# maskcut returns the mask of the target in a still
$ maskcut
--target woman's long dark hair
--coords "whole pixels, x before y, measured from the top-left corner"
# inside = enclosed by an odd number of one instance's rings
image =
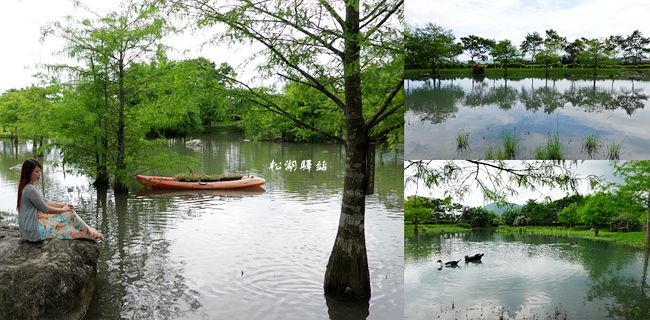
[[[21,172],[19,184],[18,188],[17,201],[17,208],[19,211],[20,207],[22,194],[24,188],[30,181],[31,175],[35,169],[37,167],[43,170],[41,163],[35,159],[28,159],[23,162]]]

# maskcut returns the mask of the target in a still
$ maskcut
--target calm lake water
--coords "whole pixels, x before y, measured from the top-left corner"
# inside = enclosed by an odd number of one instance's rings
[[[408,80],[405,84],[406,91],[405,136],[405,159],[454,159],[485,158],[490,146],[494,150],[503,144],[504,134],[512,136],[518,141],[517,159],[536,159],[536,149],[545,147],[556,135],[560,138],[564,159],[608,159],[609,146],[620,145],[620,159],[650,159],[650,136],[647,131],[650,120],[650,81],[614,80],[578,80],[526,79],[520,80],[488,79],[478,80],[466,78],[450,80]],[[590,154],[582,147],[588,135],[596,135],[598,142],[598,149]],[[469,149],[458,150],[456,136],[469,133]]]
[[[405,239],[405,271],[404,278],[405,319],[518,319],[646,319],[650,313],[650,290],[647,272],[648,253],[602,243],[551,236],[507,235],[488,232],[474,232],[466,234],[424,235]],[[485,253],[481,263],[466,263],[462,260],[457,268],[439,267],[438,259],[445,261],[456,260],[476,253]]]
[[[338,227],[343,182],[345,154],[340,146],[325,144],[282,144],[267,142],[248,142],[235,135],[222,133],[203,137],[204,145],[196,150],[186,148],[182,139],[169,140],[170,151],[197,158],[201,171],[208,173],[242,172],[261,176],[268,180],[263,189],[246,192],[177,192],[116,195],[110,190],[96,190],[86,176],[66,174],[54,165],[60,157],[55,150],[45,156],[44,190],[46,197],[76,203],[80,214],[91,225],[99,228],[107,238],[101,242],[97,287],[86,319],[400,319],[403,315],[403,156],[388,153],[378,156],[375,194],[367,197],[366,220],[366,238],[372,287],[370,305],[360,306],[325,299],[322,284],[325,269]],[[0,211],[12,211],[4,220],[15,221],[15,196],[19,172],[8,169],[29,157],[31,148],[27,143],[19,145],[17,155],[7,140],[0,140]],[[284,168],[285,161],[297,161],[297,170],[288,171]],[[312,160],[311,171],[299,169],[302,160]],[[326,171],[316,171],[317,162],[326,163]],[[280,170],[270,170],[271,162],[282,164]]]

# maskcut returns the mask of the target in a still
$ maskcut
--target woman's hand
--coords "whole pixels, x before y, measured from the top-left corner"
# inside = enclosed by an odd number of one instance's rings
[[[67,204],[67,205],[70,209],[71,210],[75,211],[73,210],[75,210],[75,206],[72,204]]]

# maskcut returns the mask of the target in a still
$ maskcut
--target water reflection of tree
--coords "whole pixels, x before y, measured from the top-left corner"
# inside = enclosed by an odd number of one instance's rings
[[[104,234],[108,236],[101,244],[100,258],[98,264],[98,278],[94,297],[90,307],[89,316],[137,319],[148,319],[152,317],[169,318],[178,318],[187,312],[193,312],[201,306],[185,283],[182,266],[172,260],[170,250],[171,243],[161,235],[172,223],[154,212],[166,211],[170,200],[161,198],[154,201],[130,201],[127,194],[113,194],[113,202],[110,193],[105,190],[97,190],[94,208],[86,210],[95,210],[99,218],[97,222]]]
[[[447,234],[434,234],[436,235],[423,234],[418,232],[413,236],[405,237],[404,247],[405,257],[405,262],[429,260],[431,256],[434,251],[434,246],[438,246],[442,240],[441,237],[451,236]]]
[[[596,82],[588,84],[572,81],[569,87],[563,90],[556,89],[555,80],[536,83],[529,88],[523,86],[519,89],[504,80],[501,84],[496,84],[491,87],[485,82],[472,80],[472,87],[466,94],[462,88],[451,83],[444,83],[433,86],[424,86],[408,90],[406,104],[409,109],[415,112],[422,121],[430,121],[435,124],[454,117],[458,110],[458,106],[478,107],[494,105],[504,110],[510,109],[518,103],[522,103],[526,110],[533,111],[542,110],[546,113],[552,113],[566,105],[571,105],[587,112],[601,112],[621,109],[631,116],[636,111],[644,108],[650,96],[644,93],[643,88],[633,87],[629,88],[621,87],[620,89],[599,87]]]
[[[613,106],[616,108],[620,108],[626,111],[626,112],[630,117],[636,110],[643,109],[645,105],[643,102],[648,100],[649,96],[645,94],[642,94],[642,89],[635,89],[633,88],[629,90],[622,89],[618,95],[614,97]]]
[[[602,251],[590,249],[580,250],[583,265],[588,272],[593,284],[587,293],[587,298],[591,300],[598,299],[608,299],[612,302],[607,305],[608,315],[611,318],[634,319],[641,319],[650,314],[650,293],[646,289],[647,268],[649,251],[645,250],[643,267],[640,271],[641,274],[634,274],[640,270],[634,268],[637,256],[626,250],[617,250],[617,248],[610,248],[605,255]],[[631,271],[625,267],[633,267]]]
[[[457,103],[464,97],[465,93],[460,86],[449,83],[444,85],[426,86],[408,90],[405,104],[407,109],[413,111],[418,116],[421,121],[429,121],[435,124],[440,123],[451,117],[455,116],[458,111]]]
[[[328,308],[328,314],[330,320],[365,320],[369,315],[369,302],[352,302],[325,296],[326,304]]]
[[[511,109],[517,102],[518,90],[511,86],[509,88],[507,79],[506,78],[503,85],[494,87],[489,91],[487,100],[493,104],[497,105],[500,109],[505,110]]]

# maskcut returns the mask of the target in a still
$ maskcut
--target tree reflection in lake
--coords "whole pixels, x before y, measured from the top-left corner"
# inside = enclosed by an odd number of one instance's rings
[[[432,123],[439,123],[444,121],[449,117],[453,117],[458,110],[457,103],[463,98],[465,94],[462,88],[451,83],[447,84],[443,87],[440,84],[436,85],[440,80],[433,79],[431,82],[424,82],[424,86],[417,86],[413,88],[407,88],[408,102],[409,108],[419,115],[421,121],[429,121]],[[430,112],[432,108],[436,110],[435,112]]]
[[[458,155],[453,142],[430,137],[455,137],[461,132],[470,134],[470,154],[463,154],[464,157],[484,158],[489,145],[498,145],[501,136],[493,132],[501,132],[504,127],[513,127],[529,136],[518,143],[524,146],[543,146],[550,135],[558,134],[562,141],[562,149],[567,151],[566,158],[578,159],[587,157],[581,153],[580,143],[587,135],[596,134],[602,139],[601,143],[621,143],[626,159],[650,158],[650,139],[641,134],[650,119],[650,111],[646,107],[650,105],[650,82],[627,80],[598,80],[535,79],[513,80],[457,79],[453,80],[407,81],[406,100],[405,157],[413,159],[451,159]],[[535,147],[516,155],[519,158],[535,158]]]

